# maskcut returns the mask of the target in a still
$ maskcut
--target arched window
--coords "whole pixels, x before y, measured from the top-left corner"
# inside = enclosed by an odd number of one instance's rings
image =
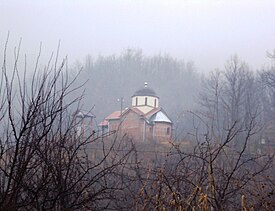
[[[154,107],[157,107],[157,100],[155,98],[154,103]]]
[[[147,105],[147,97],[145,97],[145,105]]]
[[[138,104],[138,98],[136,96],[136,107]]]
[[[166,134],[169,135],[170,135],[170,127],[168,127],[166,131]]]

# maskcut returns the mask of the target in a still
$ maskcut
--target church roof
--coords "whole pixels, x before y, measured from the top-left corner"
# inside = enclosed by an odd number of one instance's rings
[[[132,111],[139,115],[139,116],[143,116],[145,114],[137,108],[133,107],[130,107],[125,109],[124,110],[121,116],[121,117],[125,115],[130,111]]]
[[[156,113],[162,109],[160,108],[155,108],[145,114],[145,117],[148,119],[150,119],[151,115],[152,116]]]
[[[150,96],[159,98],[158,97],[156,93],[153,89],[146,87],[143,88],[138,90],[137,90],[132,97],[139,96]]]
[[[163,122],[172,124],[172,122],[168,116],[162,108],[155,108],[147,113],[145,114],[141,111],[135,107],[125,108],[121,115],[121,111],[116,111],[112,113],[103,120],[99,125],[100,126],[108,126],[108,122],[111,120],[117,120],[126,115],[127,115],[128,112],[132,111],[134,112],[142,118],[149,124],[152,124],[158,122]]]
[[[121,115],[121,111],[116,111],[112,113],[104,119],[109,120],[119,119]]]
[[[155,113],[155,114],[151,116],[150,121],[155,122],[161,122],[172,123],[172,122],[167,115],[163,110],[159,110],[159,111]]]

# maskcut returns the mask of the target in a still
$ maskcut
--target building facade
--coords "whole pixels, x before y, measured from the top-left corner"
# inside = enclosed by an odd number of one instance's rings
[[[137,90],[133,95],[131,100],[132,104],[130,107],[125,109],[121,111],[116,111],[111,114],[105,118],[103,122],[101,122],[99,126],[105,131],[109,132],[114,131],[121,136],[125,135],[130,138],[134,140],[143,142],[156,141],[160,142],[167,141],[171,141],[172,135],[172,122],[164,110],[164,109],[159,106],[159,98],[153,89],[147,87],[148,86],[146,82],[144,88]]]

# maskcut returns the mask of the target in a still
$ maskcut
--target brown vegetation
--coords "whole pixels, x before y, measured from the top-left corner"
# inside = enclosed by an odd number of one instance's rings
[[[100,135],[96,132],[91,132],[90,136],[78,135],[76,130],[77,120],[74,112],[79,108],[81,97],[70,100],[70,94],[76,90],[72,85],[75,79],[70,79],[64,68],[65,60],[59,67],[56,63],[46,66],[42,74],[36,68],[31,80],[26,79],[26,70],[22,77],[18,69],[18,53],[17,51],[12,74],[9,73],[5,57],[3,63],[0,87],[0,114],[1,126],[0,149],[0,209],[5,210],[241,210],[274,210],[274,154],[258,153],[257,144],[265,133],[265,125],[260,123],[263,119],[258,104],[260,94],[257,81],[251,72],[236,58],[231,59],[225,71],[213,73],[204,86],[207,92],[201,92],[201,111],[187,113],[193,125],[188,137],[189,145],[178,143],[161,144],[155,143],[148,144],[144,143],[137,144],[125,136],[118,139],[117,132],[110,138],[109,133]]]

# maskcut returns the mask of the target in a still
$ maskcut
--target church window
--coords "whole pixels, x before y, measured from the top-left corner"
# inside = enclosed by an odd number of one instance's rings
[[[169,135],[170,135],[170,127],[168,127],[166,131],[166,134]]]
[[[138,98],[136,96],[136,107],[138,104]]]
[[[147,105],[147,97],[145,97],[145,105]]]
[[[156,107],[157,100],[155,98],[154,103],[154,107]]]

